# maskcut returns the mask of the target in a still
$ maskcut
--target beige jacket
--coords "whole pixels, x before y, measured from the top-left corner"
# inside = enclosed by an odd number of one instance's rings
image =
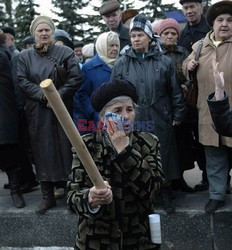
[[[197,71],[198,89],[198,95],[197,106],[199,113],[199,140],[203,145],[212,146],[219,146],[220,137],[222,144],[227,146],[232,147],[232,138],[220,136],[216,133],[212,126],[212,121],[206,99],[209,94],[213,92],[215,88],[214,85],[213,73],[212,64],[212,60],[215,56],[219,64],[219,71],[224,71],[225,87],[225,91],[227,92],[230,102],[232,102],[232,37],[229,39],[223,42],[216,48],[210,38],[210,36],[213,31],[210,31],[206,36],[204,40],[203,47],[200,55],[199,62],[199,66]],[[183,69],[185,76],[188,76],[187,64],[191,59],[195,58],[195,53],[197,49],[199,41],[193,45],[193,51],[189,56],[183,63]]]

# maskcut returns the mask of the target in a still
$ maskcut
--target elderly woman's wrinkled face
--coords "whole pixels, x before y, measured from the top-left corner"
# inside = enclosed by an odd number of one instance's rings
[[[140,30],[132,30],[130,34],[130,36],[132,47],[136,52],[148,52],[149,46],[149,42],[150,44],[151,39],[144,31]]]
[[[119,52],[119,45],[116,41],[112,41],[108,43],[107,48],[107,57],[113,59],[117,57]]]
[[[38,25],[35,30],[35,42],[38,44],[48,44],[52,43],[53,39],[52,34],[53,33],[51,28],[48,24],[44,23],[42,23]]]
[[[166,45],[168,46],[172,46],[176,44],[178,39],[178,34],[176,30],[172,28],[167,28],[169,29],[164,30],[161,35],[162,42]]]
[[[110,112],[115,113],[124,117],[125,117],[126,120],[123,126],[123,128],[125,132],[126,136],[130,134],[132,129],[131,126],[131,125],[135,118],[135,109],[131,98],[127,98],[129,99],[122,100],[115,103],[105,109],[105,113]]]
[[[228,14],[221,14],[215,19],[213,24],[213,28],[215,35],[216,42],[217,41],[223,41],[229,39],[232,35],[232,15]]]

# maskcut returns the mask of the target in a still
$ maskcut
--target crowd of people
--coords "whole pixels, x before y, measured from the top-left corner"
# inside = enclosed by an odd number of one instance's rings
[[[187,23],[183,29],[174,18],[166,18],[154,26],[148,19],[146,15],[135,9],[121,10],[118,0],[107,0],[98,10],[106,25],[105,31],[99,34],[96,40],[89,44],[77,40],[73,41],[65,30],[57,29],[52,19],[47,16],[38,16],[31,23],[29,36],[23,39],[20,51],[15,46],[15,30],[10,26],[0,27],[0,169],[6,172],[9,182],[3,186],[10,189],[14,207],[19,208],[26,206],[23,193],[30,192],[40,184],[42,199],[35,212],[43,215],[48,210],[56,206],[56,198],[67,197],[68,208],[78,214],[78,234],[76,240],[76,250],[90,249],[93,245],[100,249],[106,249],[110,246],[115,249],[161,249],[150,239],[148,215],[154,213],[155,199],[159,196],[167,213],[175,213],[174,195],[176,190],[192,193],[209,190],[209,200],[205,206],[205,211],[211,214],[226,203],[226,195],[231,193],[230,181],[232,136],[230,103],[232,99],[230,80],[232,76],[230,71],[232,38],[232,1],[224,0],[211,5],[203,16],[203,0],[179,0]],[[84,141],[104,181],[105,186],[100,188],[93,185],[80,158],[73,148],[39,85],[43,80],[51,78],[56,88]],[[194,187],[190,187],[184,178],[184,171],[194,168],[196,162],[202,172],[202,181]],[[192,73],[196,74],[197,84],[197,102],[195,107],[189,106],[188,97]],[[198,59],[195,58],[201,41],[203,43]]]

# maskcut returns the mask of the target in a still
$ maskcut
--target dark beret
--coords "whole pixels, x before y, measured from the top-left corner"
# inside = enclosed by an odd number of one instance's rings
[[[107,103],[116,97],[121,96],[126,96],[131,97],[131,98],[136,104],[138,101],[138,96],[136,91],[136,87],[130,82],[126,80],[116,79],[111,80],[113,81],[106,82],[104,83],[92,93],[91,98],[91,103],[93,107],[96,112],[100,112]]]
[[[120,3],[116,0],[108,0],[108,1],[103,3],[101,7],[99,8],[99,12],[101,15],[105,15],[109,13],[119,9],[120,7]]]
[[[179,2],[182,6],[183,4],[184,3],[189,2],[193,2],[202,3],[202,0],[180,0]]]
[[[84,42],[82,41],[75,40],[74,43],[74,48],[79,47],[83,47],[84,46]]]
[[[25,38],[22,40],[22,43],[23,47],[27,47],[25,46],[29,44],[34,44],[35,42],[34,37],[33,36],[29,36]]]
[[[4,26],[6,27],[2,27],[2,31],[5,33],[9,33],[13,36],[15,37],[15,29],[14,28],[9,26]]]
[[[231,14],[232,16],[232,1],[221,1],[214,4],[209,7],[206,13],[206,20],[209,26],[212,27],[213,27],[213,23],[214,21],[217,17],[218,16],[222,14]]]

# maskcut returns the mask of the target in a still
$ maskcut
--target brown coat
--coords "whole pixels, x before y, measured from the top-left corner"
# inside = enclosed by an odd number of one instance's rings
[[[204,40],[203,47],[200,55],[199,62],[199,66],[197,71],[198,89],[198,95],[197,106],[199,113],[199,140],[203,145],[210,146],[214,146],[218,147],[219,145],[220,138],[223,145],[227,146],[232,147],[232,138],[220,136],[216,133],[212,126],[213,123],[210,114],[206,99],[209,94],[213,92],[215,88],[213,76],[212,61],[215,56],[219,64],[219,71],[224,71],[225,86],[225,90],[228,94],[229,101],[232,102],[232,86],[231,82],[232,76],[232,37],[229,39],[223,42],[217,47],[214,46],[210,36],[213,31],[210,31],[206,36]],[[189,61],[195,57],[195,53],[197,49],[199,41],[193,45],[193,52],[189,56],[183,63],[183,68],[185,75],[188,75],[187,69],[187,65]]]

